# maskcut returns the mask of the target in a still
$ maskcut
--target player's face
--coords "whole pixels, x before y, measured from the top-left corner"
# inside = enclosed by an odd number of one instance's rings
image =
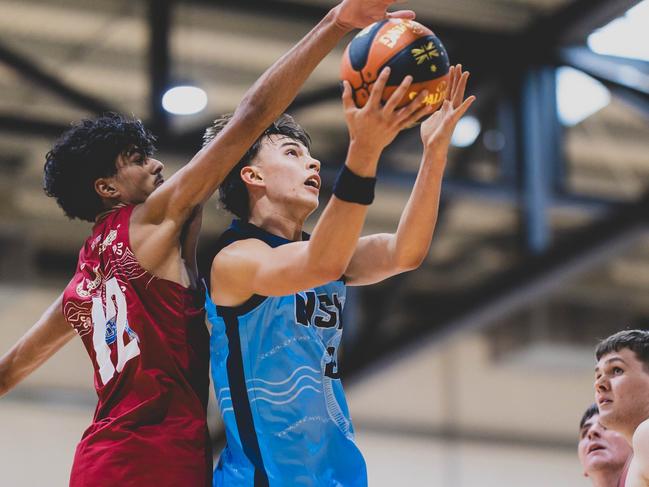
[[[124,203],[134,203],[136,204],[144,202],[151,193],[164,182],[162,172],[164,165],[159,161],[137,150],[132,150],[117,158],[117,174],[112,179],[120,194],[120,201]]]
[[[627,436],[631,436],[639,424],[649,417],[649,373],[645,365],[638,359],[633,351],[625,349],[605,355],[599,360],[596,369],[596,379],[595,384],[596,400],[600,414],[600,422],[609,429],[613,429]]]
[[[608,429],[599,423],[599,415],[596,414],[586,421],[580,432],[578,447],[578,454],[585,476],[592,476],[595,472],[604,470],[615,471],[622,469],[631,453],[631,448],[622,435],[613,431]]]
[[[263,139],[260,150],[255,160],[255,166],[264,189],[264,196],[274,205],[304,210],[309,214],[317,208],[321,182],[319,174],[320,168],[320,162],[311,156],[308,149],[300,142],[288,137],[280,135],[272,135]]]

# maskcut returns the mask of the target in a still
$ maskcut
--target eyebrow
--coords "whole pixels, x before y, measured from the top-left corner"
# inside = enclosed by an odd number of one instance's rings
[[[607,365],[613,362],[619,361],[626,365],[627,365],[625,361],[622,358],[618,357],[614,357],[609,359],[604,362],[604,365]],[[599,370],[599,366],[596,366],[595,370],[596,372]]]
[[[282,148],[286,146],[294,146],[301,149],[301,145],[296,142],[291,140],[292,141],[287,141],[282,143],[280,146],[280,148]]]

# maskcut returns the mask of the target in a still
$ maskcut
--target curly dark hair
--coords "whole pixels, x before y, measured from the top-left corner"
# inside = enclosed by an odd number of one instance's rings
[[[307,132],[288,114],[283,114],[268,127],[257,139],[227,176],[219,188],[219,200],[224,208],[246,222],[250,212],[248,194],[245,184],[240,176],[241,169],[250,163],[259,152],[263,138],[272,135],[283,135],[301,143],[311,151],[311,139]],[[210,143],[232,118],[232,114],[226,114],[215,120],[212,126],[206,129],[203,139],[203,148]]]
[[[108,113],[94,119],[85,119],[75,124],[60,137],[45,157],[43,189],[48,196],[54,197],[67,216],[72,219],[76,218],[93,222],[98,214],[105,210],[101,199],[95,190],[94,183],[98,178],[114,176],[117,172],[116,163],[118,156],[134,150],[149,156],[153,154],[155,138],[143,125],[140,120],[126,117],[115,113]]]

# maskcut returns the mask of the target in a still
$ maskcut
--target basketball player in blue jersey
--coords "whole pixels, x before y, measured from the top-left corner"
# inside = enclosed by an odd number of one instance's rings
[[[431,111],[421,104],[427,93],[421,93],[408,107],[395,108],[413,80],[407,76],[383,107],[379,101],[389,74],[383,70],[364,108],[359,109],[353,104],[350,87],[346,82],[342,98],[350,139],[346,161],[337,179],[332,196],[310,236],[302,232],[304,221],[318,206],[320,163],[310,155],[310,138],[287,114],[277,119],[227,177],[219,193],[225,207],[239,217],[219,240],[211,271],[211,290],[205,303],[212,328],[211,353],[216,395],[226,430],[227,443],[214,474],[214,486],[367,486],[365,461],[354,442],[354,433],[340,379],[336,356],[342,333],[341,315],[345,301],[345,285],[366,285],[419,266],[427,254],[436,220],[442,178],[452,131],[475,98],[463,99],[468,75],[456,66],[451,71],[451,88],[444,106],[420,126],[424,149],[418,177],[395,234],[380,234],[359,238],[368,206],[373,200],[376,170],[380,153],[400,131]],[[227,120],[226,116],[206,132],[206,142],[216,135]]]

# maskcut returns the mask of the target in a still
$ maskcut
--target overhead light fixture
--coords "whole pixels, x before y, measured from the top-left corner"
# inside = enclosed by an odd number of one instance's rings
[[[478,119],[469,115],[460,119],[452,136],[451,143],[457,147],[468,147],[474,143],[481,131],[481,125]]]
[[[205,91],[195,86],[187,85],[177,86],[170,89],[163,95],[162,102],[162,106],[168,112],[177,115],[189,115],[198,113],[207,107],[207,95]]]
[[[557,71],[557,108],[560,121],[564,126],[573,126],[583,121],[609,104],[611,97],[609,90],[601,83],[581,71],[568,67],[559,67]]]
[[[627,11],[623,16],[616,19],[589,35],[587,42],[590,49],[599,54],[623,57],[649,61],[649,42],[647,42],[647,26],[649,26],[649,0],[644,0]]]

